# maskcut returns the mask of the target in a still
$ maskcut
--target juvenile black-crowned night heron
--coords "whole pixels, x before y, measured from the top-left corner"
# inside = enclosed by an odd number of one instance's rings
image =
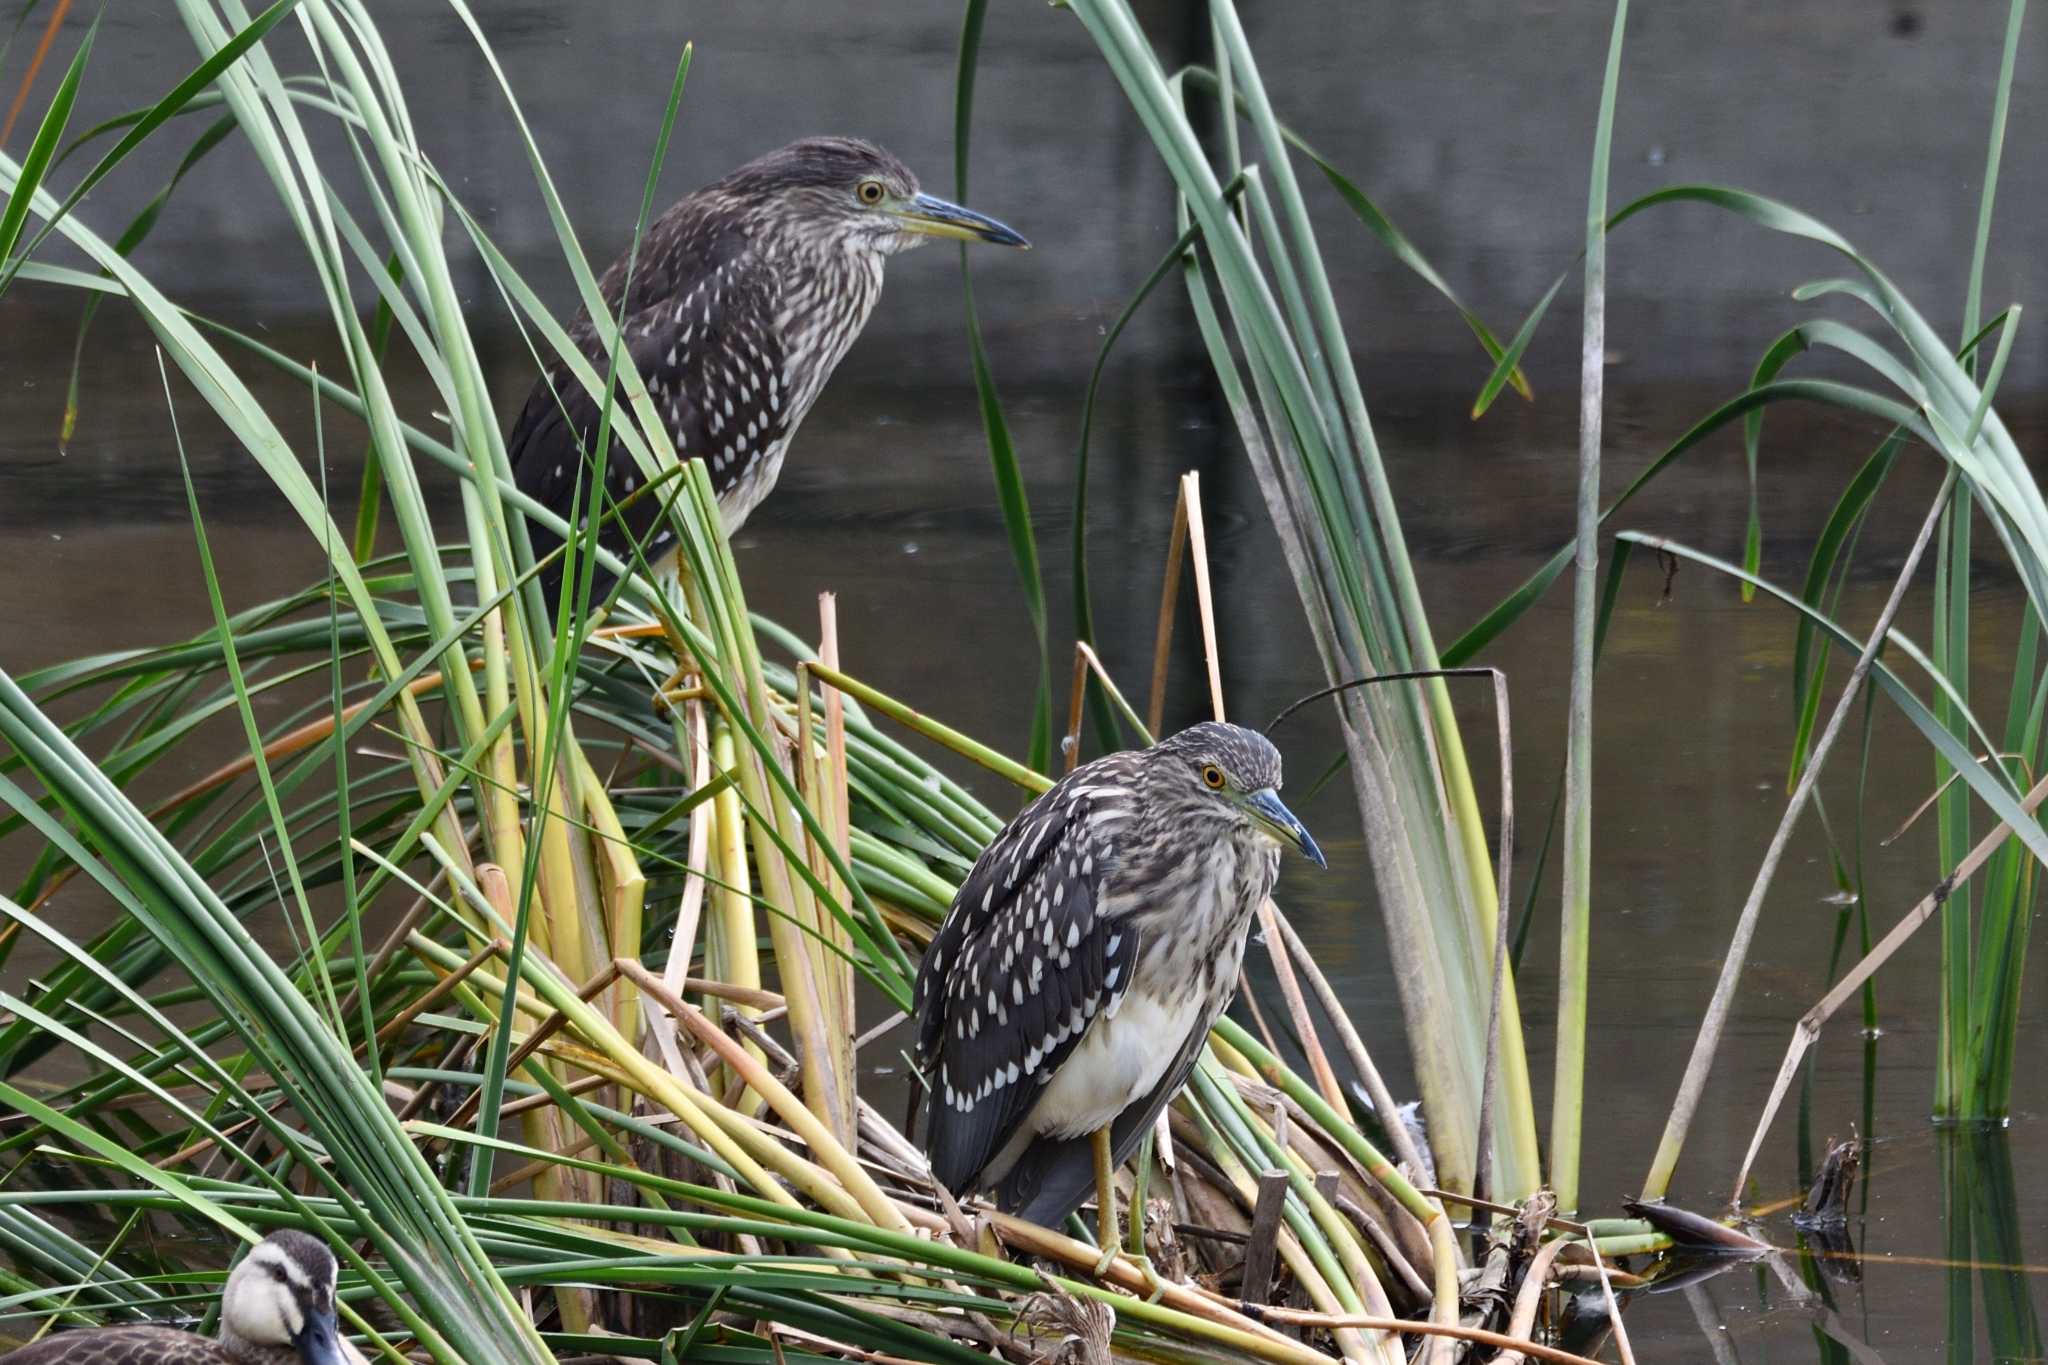
[[[132,1325],[62,1332],[0,1357],[3,1365],[351,1365],[364,1359],[338,1333],[335,1305],[337,1262],[326,1245],[304,1232],[285,1230],[272,1233],[248,1252],[229,1277],[223,1295],[219,1338],[213,1339],[166,1327]]]
[[[915,986],[919,1062],[929,1088],[926,1145],[935,1178],[958,1195],[993,1188],[999,1207],[1039,1224],[1057,1224],[1096,1187],[1105,1266],[1116,1245],[1112,1177],[1188,1077],[1211,1027],[1233,996],[1252,915],[1274,887],[1283,844],[1324,865],[1314,839],[1280,801],[1281,756],[1263,735],[1232,725],[1205,722],[1142,750],[1114,753],[1075,768],[1005,827],[974,864],[924,959]]]
[[[855,138],[805,139],[759,158],[671,206],[646,232],[635,261],[621,328],[626,348],[681,458],[706,460],[727,529],[736,530],[773,486],[792,436],[877,303],[888,257],[938,236],[1024,247],[1026,239],[997,221],[919,191],[917,178],[891,154]],[[587,494],[601,409],[588,389],[557,361],[532,391],[507,440],[518,487],[575,526],[584,508],[573,505],[580,473]],[[670,530],[654,528],[661,504],[645,495],[601,531],[601,544],[625,557],[628,531],[657,569],[673,550]],[[607,494],[621,504],[641,485],[641,473],[629,454],[616,446],[606,462]],[[609,372],[607,351],[587,315],[579,314],[569,333],[600,376]],[[606,310],[616,319],[629,265],[622,256],[599,281]],[[534,553],[544,556],[560,542],[534,525]],[[560,578],[560,561],[542,576],[551,604]],[[592,592],[601,597],[611,578],[600,572]]]

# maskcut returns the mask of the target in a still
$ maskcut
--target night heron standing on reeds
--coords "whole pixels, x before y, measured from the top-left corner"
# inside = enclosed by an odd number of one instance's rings
[[[620,321],[625,347],[681,458],[706,461],[727,530],[736,530],[772,488],[797,428],[863,326],[880,295],[887,258],[937,236],[1023,247],[1026,239],[997,221],[919,191],[917,178],[891,154],[855,138],[805,139],[761,157],[675,203],[648,228],[631,268],[631,291],[620,314],[629,261],[623,257],[608,269],[598,286],[607,312]],[[507,440],[518,487],[575,527],[583,509],[575,504],[579,474],[588,490],[601,409],[589,390],[557,360],[533,389]],[[662,499],[644,495],[600,531],[600,544],[630,561],[629,533],[656,568],[673,553],[672,531],[657,524]],[[629,454],[616,448],[605,462],[608,503],[624,504],[641,484],[641,471]],[[607,348],[587,315],[578,315],[569,334],[600,376],[608,372]],[[534,524],[534,551],[545,557],[560,541]],[[551,604],[560,578],[559,559],[542,576]],[[611,575],[599,573],[593,600],[605,593]]]
[[[338,1265],[330,1249],[316,1237],[294,1230],[279,1230],[253,1247],[229,1276],[222,1299],[219,1337],[214,1339],[162,1326],[129,1325],[61,1332],[1,1357],[3,1365],[354,1365],[364,1359],[339,1333],[334,1304]]]
[[[1077,767],[1005,827],[975,863],[924,958],[915,987],[919,1063],[928,1086],[926,1146],[936,1180],[958,1195],[992,1188],[1000,1208],[1041,1225],[1057,1225],[1095,1186],[1104,1269],[1117,1246],[1113,1177],[1192,1070],[1211,1027],[1233,997],[1252,916],[1274,887],[1283,844],[1324,865],[1315,841],[1277,796],[1283,775],[1279,753],[1263,735],[1233,725],[1205,722],[1142,750],[1114,753]]]

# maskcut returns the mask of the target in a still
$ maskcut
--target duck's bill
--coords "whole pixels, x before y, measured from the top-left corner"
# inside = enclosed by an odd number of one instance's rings
[[[982,242],[1028,249],[1030,244],[1023,236],[999,221],[964,207],[927,194],[918,194],[910,203],[896,212],[906,230],[930,236]]]
[[[331,1312],[316,1312],[309,1316],[296,1342],[299,1355],[306,1365],[348,1365],[361,1358],[352,1350],[346,1348],[340,1336],[336,1316]]]
[[[1283,846],[1294,848],[1319,867],[1328,867],[1325,858],[1315,841],[1303,825],[1280,800],[1276,792],[1269,788],[1252,794],[1244,803],[1253,820]]]

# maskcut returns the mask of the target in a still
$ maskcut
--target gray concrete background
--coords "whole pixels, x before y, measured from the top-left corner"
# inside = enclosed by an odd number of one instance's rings
[[[1967,272],[2005,5],[1982,0],[1937,5],[1859,0],[1709,0],[1692,4],[1638,4],[1632,12],[1614,152],[1614,202],[1667,183],[1711,180],[1783,197],[1831,223],[1876,257],[1939,326],[1955,328]],[[1246,4],[1245,21],[1282,114],[1351,173],[1497,329],[1510,333],[1580,241],[1588,154],[1610,12],[1602,5],[1515,0],[1491,4]],[[674,196],[766,148],[817,130],[861,133],[890,145],[938,192],[949,194],[959,5],[922,0],[883,6],[512,3],[477,7],[592,256],[608,257],[627,237],[673,65],[686,38],[698,48],[662,193]],[[1096,332],[1172,236],[1166,180],[1141,130],[1076,18],[1032,0],[991,6],[983,44],[971,198],[1039,243],[1032,258],[982,263],[983,314],[1006,383],[1028,385],[1085,374]],[[1610,334],[1627,382],[1738,378],[1784,317],[1790,285],[1836,268],[1821,251],[1770,237],[1705,209],[1683,208],[1634,223],[1613,241]],[[428,150],[513,259],[551,299],[568,302],[566,283],[510,117],[471,39],[443,4],[409,0],[375,8]],[[289,230],[245,149],[229,145],[194,175],[139,259],[185,298],[290,314],[318,306],[302,270],[270,268]],[[1357,347],[1389,381],[1424,390],[1472,386],[1475,352],[1458,321],[1318,192],[1325,241]],[[2043,20],[2026,36],[1986,294],[1992,306],[2027,296],[2039,279]],[[905,354],[936,354],[956,381],[960,327],[950,262],[907,260],[847,374],[860,383],[900,379]],[[174,9],[160,0],[110,10],[83,95],[82,120],[137,105],[190,62]],[[97,226],[117,231],[182,149],[183,130],[94,194],[85,211]],[[1202,6],[1152,2],[1139,11],[1168,68],[1208,56]],[[1568,291],[1537,362],[1570,382],[1576,307]],[[1178,346],[1185,327],[1170,305],[1136,332],[1137,347]],[[2042,350],[2024,344],[2008,382],[2015,393],[2041,386]],[[909,280],[938,281],[936,308],[906,302]]]

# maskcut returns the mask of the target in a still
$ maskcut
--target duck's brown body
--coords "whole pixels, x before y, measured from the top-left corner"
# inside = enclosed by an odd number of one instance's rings
[[[295,1348],[238,1345],[238,1350],[221,1341],[166,1327],[137,1325],[58,1333],[0,1357],[0,1365],[292,1365],[301,1358]]]

